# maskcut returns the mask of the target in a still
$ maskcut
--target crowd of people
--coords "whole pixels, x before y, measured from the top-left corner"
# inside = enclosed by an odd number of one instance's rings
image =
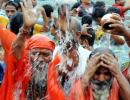
[[[71,0],[61,4],[57,4],[59,0],[56,0],[56,5],[54,5],[59,7],[54,7],[50,4],[37,5],[37,0],[1,0],[0,3],[0,70],[0,100],[130,100],[130,27],[125,25],[125,12],[130,11],[130,6],[125,6],[125,0],[114,0],[115,4],[111,5],[110,7],[106,7],[105,1],[98,0],[96,3],[90,0],[75,0],[75,4],[69,4],[73,2]]]

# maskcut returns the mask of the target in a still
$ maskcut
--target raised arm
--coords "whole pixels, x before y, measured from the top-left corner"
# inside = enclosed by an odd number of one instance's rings
[[[35,13],[34,13],[32,4],[31,0],[24,0],[21,4],[22,9],[23,13],[24,23],[21,29],[20,30],[18,35],[17,36],[17,37],[14,41],[12,45],[12,52],[14,56],[15,56],[17,60],[20,59],[24,49],[24,45],[26,40],[26,38],[29,32],[29,30],[36,22],[37,18],[37,14]]]

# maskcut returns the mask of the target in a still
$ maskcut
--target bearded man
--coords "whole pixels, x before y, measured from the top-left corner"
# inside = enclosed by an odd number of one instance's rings
[[[29,30],[35,23],[37,19],[37,14],[32,11],[32,4],[31,0],[27,0],[23,2],[24,4],[25,5],[21,4],[23,12],[24,24],[22,28],[21,28],[17,37],[13,42],[11,50],[9,52],[9,56],[7,57],[7,61],[6,70],[2,84],[0,90],[1,91],[0,98],[2,100],[26,100],[24,99],[30,100],[34,99],[35,100],[45,99],[47,83],[47,79],[48,65],[52,58],[52,54],[55,46],[55,43],[50,39],[47,36],[41,35],[32,36],[31,38],[27,40],[27,35],[28,37]]]
[[[128,82],[120,70],[118,64],[117,60],[112,50],[105,48],[96,48],[90,55],[90,56],[87,67],[86,71],[82,79],[82,84],[84,91],[83,89],[85,96],[85,100],[119,100],[119,96],[120,97],[124,100],[129,100],[130,92],[130,86]]]

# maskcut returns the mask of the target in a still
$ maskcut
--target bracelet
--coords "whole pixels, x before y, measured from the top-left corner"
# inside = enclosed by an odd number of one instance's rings
[[[29,29],[26,29],[22,26],[19,30],[20,33],[27,34],[29,33]]]

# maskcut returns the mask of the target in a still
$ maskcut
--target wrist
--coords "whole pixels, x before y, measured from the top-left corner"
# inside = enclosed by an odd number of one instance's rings
[[[82,83],[83,87],[87,87],[89,83],[89,82],[90,79],[88,75],[83,75],[82,79]]]
[[[121,71],[119,72],[115,75],[115,77],[117,80],[121,80],[119,79],[122,78],[123,75]]]
[[[24,25],[19,29],[19,31],[20,33],[27,34],[29,33],[29,27],[28,27]]]

